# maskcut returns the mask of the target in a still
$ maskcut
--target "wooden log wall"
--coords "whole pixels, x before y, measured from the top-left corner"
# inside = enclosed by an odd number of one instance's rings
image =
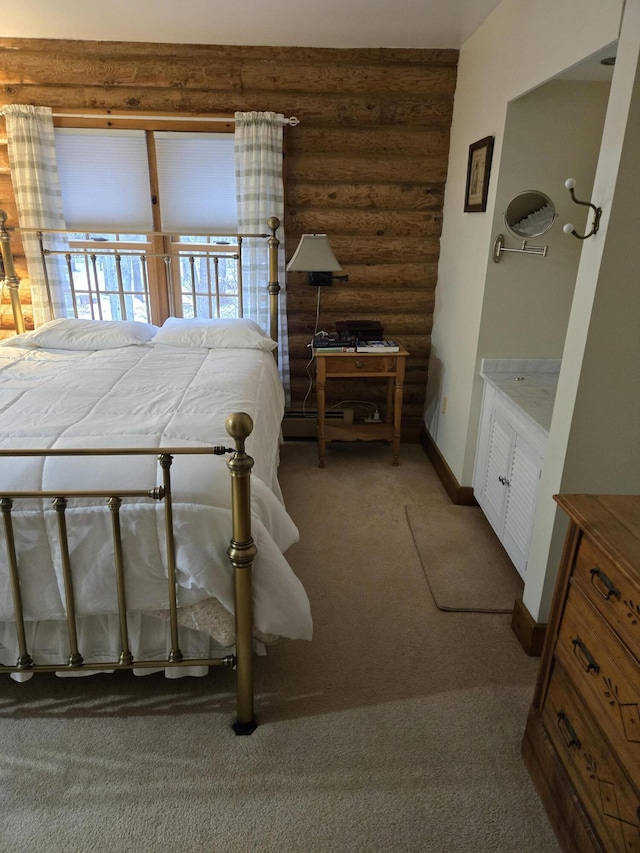
[[[434,304],[444,188],[458,54],[455,50],[373,49],[318,49],[19,39],[0,39],[0,104],[18,103],[51,106],[54,111],[83,110],[231,115],[236,110],[271,110],[300,118],[300,126],[285,129],[286,211],[285,215],[286,255],[290,259],[302,233],[325,232],[349,280],[321,289],[319,328],[330,330],[338,319],[377,319],[383,324],[385,337],[396,338],[410,350],[403,417],[422,422]],[[293,410],[300,409],[308,389],[309,342],[315,327],[317,291],[306,283],[306,274],[298,273],[287,276]],[[4,126],[0,124],[0,203],[16,225],[16,213],[8,167]],[[382,388],[334,382],[328,403],[343,399],[382,399]],[[305,405],[315,406],[313,393]]]

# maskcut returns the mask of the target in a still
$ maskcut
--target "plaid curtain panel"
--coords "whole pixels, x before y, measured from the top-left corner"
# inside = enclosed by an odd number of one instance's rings
[[[57,168],[52,110],[47,107],[36,107],[25,105],[7,105],[2,108],[6,121],[9,163],[21,228],[65,229],[62,199]],[[54,318],[68,316],[71,305],[70,294],[64,284],[66,280],[62,256],[56,256],[48,267],[49,289],[48,294],[37,234],[22,233],[22,238],[29,275],[35,326]],[[65,235],[48,235],[45,248],[66,250],[68,244]]]
[[[284,191],[282,171],[283,155],[283,127],[290,122],[281,113],[251,111],[235,113],[235,150],[238,226],[239,233],[264,233],[268,217],[275,216],[284,224]],[[269,300],[267,286],[269,279],[268,261],[264,251],[264,240],[248,238],[243,245],[243,285],[244,315],[260,323],[263,328],[268,328],[269,316]],[[286,305],[284,232],[282,224],[277,235],[279,240],[278,277],[281,288],[279,299],[279,330],[278,361],[288,406],[290,402],[288,339]]]

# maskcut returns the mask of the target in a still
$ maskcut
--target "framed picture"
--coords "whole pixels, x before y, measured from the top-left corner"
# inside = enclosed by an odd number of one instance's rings
[[[468,166],[466,183],[464,212],[482,212],[486,210],[489,181],[494,141],[494,137],[485,137],[469,146]]]

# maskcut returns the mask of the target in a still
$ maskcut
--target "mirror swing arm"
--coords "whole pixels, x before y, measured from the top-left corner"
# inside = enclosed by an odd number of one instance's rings
[[[500,261],[502,253],[506,252],[530,254],[536,255],[547,256],[548,246],[532,246],[528,244],[527,240],[523,240],[521,248],[508,248],[504,246],[504,242],[505,238],[503,234],[498,234],[493,245],[492,255],[493,261],[497,263]]]

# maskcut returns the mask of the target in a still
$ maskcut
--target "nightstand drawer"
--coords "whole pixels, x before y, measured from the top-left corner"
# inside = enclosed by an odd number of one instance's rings
[[[589,713],[585,709],[567,674],[556,660],[542,714],[542,722],[591,820],[607,851],[640,851],[640,798],[638,792],[618,763]]]
[[[338,357],[325,358],[327,376],[356,376],[360,374],[365,375],[394,375],[396,371],[397,359],[394,355],[381,356],[376,354],[356,353],[352,354],[342,354]]]
[[[599,720],[600,726],[638,787],[640,787],[640,667],[604,622],[602,617],[575,585],[570,585],[556,648],[556,656],[561,662],[580,692],[592,715]]]
[[[573,577],[573,581],[582,589],[587,597],[596,607],[613,629],[621,635],[636,659],[640,659],[640,592],[637,584],[632,582],[618,566],[584,536],[579,545]]]

